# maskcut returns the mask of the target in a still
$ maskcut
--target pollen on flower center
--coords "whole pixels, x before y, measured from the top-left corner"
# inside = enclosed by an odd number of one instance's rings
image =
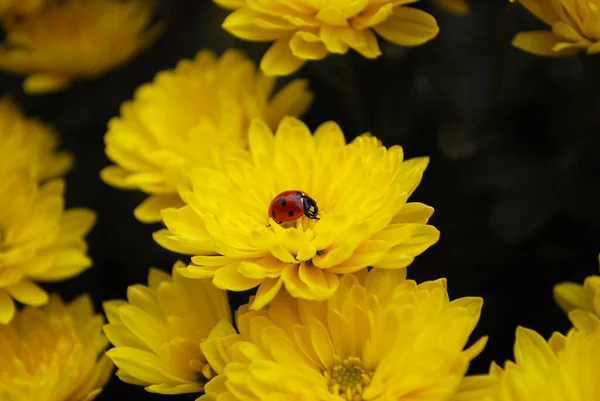
[[[331,370],[323,373],[324,377],[326,378],[329,390],[332,394],[337,395],[348,401],[363,401],[362,395],[365,388],[370,384],[375,371],[368,371],[364,369],[362,360],[357,357],[349,357],[342,361]]]

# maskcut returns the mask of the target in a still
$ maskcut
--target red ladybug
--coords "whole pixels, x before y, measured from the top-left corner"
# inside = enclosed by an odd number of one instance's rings
[[[319,220],[317,219],[318,209],[316,201],[303,192],[295,190],[291,190],[280,193],[271,201],[268,212],[269,216],[279,223],[297,220],[303,215],[311,219]]]

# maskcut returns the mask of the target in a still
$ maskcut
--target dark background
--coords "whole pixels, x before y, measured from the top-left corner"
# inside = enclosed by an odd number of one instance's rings
[[[317,100],[304,119],[313,129],[326,120],[337,120],[349,139],[369,129],[387,145],[402,144],[408,157],[430,155],[432,161],[413,199],[433,206],[436,210],[431,222],[442,232],[440,242],[420,256],[409,269],[409,277],[420,280],[448,277],[450,297],[483,296],[485,304],[475,336],[486,334],[491,337],[485,351],[472,363],[471,372],[484,373],[492,360],[502,362],[511,357],[515,326],[522,325],[535,329],[547,338],[555,330],[566,332],[570,323],[552,300],[552,285],[565,280],[582,281],[585,276],[597,273],[600,244],[600,131],[600,59],[584,55],[557,59],[536,57],[511,47],[510,42],[516,31],[543,28],[542,24],[519,5],[509,6],[505,0],[471,0],[472,12],[466,17],[454,17],[423,0],[414,5],[435,14],[441,29],[439,36],[427,45],[410,50],[382,43],[383,57],[373,61],[348,54],[353,70],[341,69],[342,57],[330,57],[324,62],[308,64],[298,75],[309,78]],[[144,197],[140,193],[119,191],[100,182],[98,171],[109,163],[104,154],[103,137],[108,119],[118,114],[120,102],[131,98],[136,87],[151,80],[158,70],[172,68],[179,59],[193,57],[198,50],[209,47],[220,53],[228,47],[243,48],[258,61],[267,44],[252,44],[238,41],[219,28],[226,13],[206,0],[183,0],[163,3],[159,15],[170,23],[166,34],[150,49],[125,66],[96,81],[80,83],[62,93],[29,98],[20,91],[21,78],[0,74],[0,93],[12,95],[28,115],[40,117],[61,132],[63,148],[74,152],[78,162],[67,178],[67,205],[90,207],[98,211],[99,221],[88,238],[95,267],[80,276],[46,288],[59,292],[68,300],[85,290],[93,296],[99,311],[103,300],[124,297],[127,285],[146,282],[147,268],[155,265],[168,271],[177,257],[156,245],[150,235],[157,227],[136,222],[131,211]],[[99,399],[114,397],[154,400],[161,398],[113,378]],[[232,305],[237,306],[247,298],[232,293]],[[194,400],[195,394],[169,398]]]

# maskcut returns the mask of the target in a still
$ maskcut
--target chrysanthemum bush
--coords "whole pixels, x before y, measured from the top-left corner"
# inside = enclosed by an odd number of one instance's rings
[[[6,33],[4,43],[0,44],[0,69],[13,73],[27,76],[22,86],[27,93],[34,94],[53,92],[63,89],[76,80],[96,78],[128,61],[154,41],[164,29],[159,25],[151,25],[154,14],[154,4],[152,0],[68,0],[62,1],[50,0],[37,11],[18,18],[0,19],[3,28]],[[17,2],[22,5],[27,5],[31,2]]]
[[[211,51],[205,50],[198,53],[194,60],[181,60],[175,69],[159,72],[153,83],[144,85],[137,90],[133,100],[123,104],[120,117],[111,120],[105,139],[107,155],[116,165],[105,168],[101,174],[104,181],[121,189],[138,189],[148,194],[148,198],[134,210],[136,217],[143,222],[160,222],[160,210],[182,205],[177,189],[178,185],[186,182],[188,170],[204,165],[219,169],[227,160],[246,157],[248,123],[255,117],[263,118],[269,126],[275,127],[284,115],[301,116],[313,101],[305,80],[295,80],[276,92],[274,79],[257,72],[254,63],[239,51],[230,50],[218,57]]]
[[[225,165],[221,170],[199,167],[190,173],[190,187],[184,186],[179,193],[186,205],[178,209],[164,209],[162,215],[167,228],[154,233],[156,241],[166,248],[181,253],[193,255],[191,264],[180,272],[187,277],[212,278],[216,287],[239,292],[259,286],[251,308],[259,309],[271,301],[283,286],[292,296],[312,300],[325,300],[337,290],[340,275],[355,272],[368,266],[384,269],[402,269],[412,263],[413,259],[438,240],[439,231],[427,223],[434,210],[429,206],[407,201],[417,187],[428,163],[428,157],[405,159],[402,148],[397,146],[387,149],[375,137],[365,134],[347,144],[340,127],[332,121],[321,125],[313,135],[304,123],[289,116],[283,120],[274,134],[263,120],[254,120],[249,131],[249,159]],[[288,225],[276,223],[268,213],[269,204],[276,195],[287,190],[304,191],[317,202],[319,210],[318,220],[302,217]]]
[[[81,296],[66,305],[58,296],[54,295],[46,307],[38,308],[29,306],[19,311],[9,325],[0,325],[0,399],[14,401],[90,401],[98,395],[110,377],[113,367],[108,357],[103,354],[108,342],[101,329],[103,317],[94,313],[90,298],[86,295]]]
[[[411,201],[430,160],[426,157],[406,158],[400,145],[387,148],[368,132],[349,142],[335,121],[322,124],[313,132],[299,119],[313,99],[306,80],[293,80],[277,91],[274,76],[292,74],[308,62],[354,50],[369,59],[382,55],[377,35],[397,45],[416,46],[432,40],[439,32],[435,18],[411,5],[417,0],[214,0],[231,11],[222,26],[240,39],[273,43],[263,57],[258,71],[253,61],[231,49],[219,57],[205,49],[192,60],[183,60],[172,70],[159,72],[152,83],[141,86],[110,123],[105,138],[106,154],[114,164],[101,171],[102,180],[118,188],[142,191],[149,196],[133,212],[140,222],[165,224],[153,237],[163,248],[192,257],[174,264],[170,274],[152,267],[146,285],[134,284],[127,289],[127,299],[104,302],[107,324],[94,312],[87,295],[65,305],[58,296],[49,296],[36,282],[64,280],[91,266],[84,238],[96,218],[88,209],[64,209],[63,178],[73,161],[69,154],[57,151],[58,139],[51,129],[22,115],[10,99],[0,99],[0,400],[89,401],[101,391],[115,363],[120,380],[159,394],[197,393],[201,401],[291,400],[296,401],[513,401],[597,401],[600,396],[600,277],[590,275],[583,284],[557,284],[554,295],[575,326],[565,335],[555,333],[548,342],[532,330],[517,328],[514,362],[492,366],[488,375],[466,376],[471,360],[483,350],[488,338],[470,339],[480,317],[483,300],[477,297],[449,298],[445,278],[419,283],[406,278],[408,266],[439,239],[440,232],[428,223],[434,208]],[[0,22],[6,34],[0,53],[0,68],[26,76],[23,89],[30,94],[57,91],[80,79],[95,78],[131,59],[158,37],[163,27],[153,21],[155,3],[149,0],[0,0]],[[561,55],[598,52],[600,7],[598,0],[519,1],[553,30],[518,34],[513,45],[538,55]],[[305,214],[290,209],[287,222],[270,207],[287,207],[278,195],[292,191]],[[257,290],[233,315],[225,291]],[[460,16],[469,12],[466,0],[433,0],[435,4]]]

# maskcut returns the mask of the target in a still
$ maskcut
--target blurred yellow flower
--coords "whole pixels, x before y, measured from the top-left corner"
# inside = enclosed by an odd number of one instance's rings
[[[84,237],[92,227],[95,220],[94,212],[87,209],[74,209],[64,210],[64,182],[58,179],[50,181],[40,186],[26,174],[15,172],[0,172],[0,323],[4,324],[9,322],[15,313],[14,299],[23,304],[37,306],[45,304],[48,300],[47,293],[33,282],[58,281],[77,275],[90,266],[91,261],[86,254],[87,246]]]
[[[117,375],[123,381],[131,384],[145,386],[147,391],[156,393],[169,394],[194,393],[203,391],[204,383],[213,377],[214,372],[208,364],[200,348],[200,343],[207,338],[210,331],[221,321],[231,322],[231,314],[226,293],[216,288],[207,280],[186,279],[178,274],[177,269],[186,266],[179,262],[174,265],[171,276],[157,269],[149,269],[148,286],[133,285],[128,288],[127,294],[128,302],[117,300],[104,302],[104,308],[110,324],[104,326],[105,333],[114,347],[106,352],[118,368]]]
[[[98,77],[126,62],[154,41],[162,30],[162,25],[149,26],[154,15],[154,7],[151,0],[67,0],[53,2],[39,12],[17,19],[9,19],[2,24],[6,34],[5,43],[0,46],[0,69],[27,76],[22,86],[28,94],[38,94],[57,91],[66,87],[74,80]]]
[[[351,0],[329,1],[299,0],[294,1],[268,0],[259,1],[243,0],[214,0],[218,5],[234,11],[224,20],[223,26],[225,30],[244,40],[274,42],[261,61],[261,69],[268,75],[289,75],[301,68],[309,60],[321,60],[331,53],[344,54],[351,48],[367,58],[377,58],[381,53],[375,33],[393,43],[404,46],[414,46],[423,44],[435,37],[440,32],[435,18],[426,12],[404,5],[416,1],[380,0]]]
[[[563,56],[572,55],[585,50],[589,54],[595,54],[600,52],[600,0],[518,0],[522,5],[538,18],[550,26],[551,30],[541,30],[518,33],[513,40],[514,46],[533,54],[543,56]]]
[[[469,6],[466,0],[433,0],[434,4],[443,9],[451,13],[456,15],[461,16],[468,14],[469,10]]]
[[[92,304],[88,296],[81,296],[66,306],[57,296],[52,296],[48,305],[42,309],[26,307],[18,313],[9,325],[0,325],[0,343],[3,347],[0,356],[0,399],[14,401],[90,401],[99,394],[111,375],[113,365],[105,355],[101,355],[108,343],[101,329],[103,317],[94,313]]]
[[[58,142],[58,136],[52,129],[33,119],[26,118],[9,97],[0,97],[0,169],[9,169],[14,170],[27,169],[35,180],[41,181],[60,176],[69,170],[73,163],[72,155],[65,152],[57,152]]]
[[[468,349],[463,350],[478,321],[483,302],[481,298],[471,297],[449,301],[445,279],[418,284],[405,278],[405,270],[385,270],[373,269],[368,274],[365,270],[356,275],[345,275],[334,295],[327,301],[309,301],[292,298],[283,292],[263,311],[248,311],[247,305],[239,309],[237,319],[238,335],[231,328],[228,335],[221,334],[214,340],[202,344],[209,362],[218,375],[205,386],[206,395],[201,400],[230,400],[257,401],[266,399],[320,401],[389,400],[419,400],[438,401],[447,400],[454,394],[467,370],[470,362],[485,346],[486,338],[481,339]]]
[[[452,401],[596,401],[600,398],[600,381],[597,376],[600,371],[600,333],[590,334],[572,330],[565,336],[556,332],[547,343],[536,331],[519,327],[516,332],[516,340],[514,348],[515,362],[507,361],[503,369],[492,363],[489,375],[471,376],[465,378],[459,391]]]
[[[275,80],[256,72],[255,64],[240,52],[229,49],[219,59],[209,50],[198,52],[195,60],[182,60],[175,69],[158,73],[153,83],[144,85],[138,89],[133,100],[123,104],[120,117],[111,119],[105,139],[107,156],[118,165],[105,168],[101,173],[102,179],[111,185],[124,189],[139,189],[151,195],[134,211],[139,220],[147,223],[160,221],[160,211],[167,207],[178,207],[182,204],[176,189],[182,174],[187,175],[189,169],[201,165],[217,167],[227,158],[246,157],[247,131],[250,120],[256,117],[264,118],[271,127],[275,127],[284,115],[301,116],[312,101],[312,95],[307,89],[307,81],[295,80],[274,95]]]
[[[154,233],[155,240],[164,247],[176,252],[193,255],[191,265],[180,272],[187,277],[212,278],[218,288],[241,292],[259,286],[252,308],[259,309],[272,300],[283,285],[292,296],[314,300],[324,300],[334,294],[338,285],[338,275],[357,271],[369,266],[386,269],[401,269],[438,240],[439,231],[426,223],[433,212],[432,208],[420,203],[406,203],[409,197],[419,184],[429,159],[424,157],[404,161],[402,148],[398,146],[387,149],[374,137],[364,135],[347,145],[343,133],[337,124],[329,121],[318,128],[313,136],[304,123],[292,117],[285,117],[274,134],[262,120],[254,120],[249,131],[251,161],[227,164],[222,171],[201,167],[190,173],[191,189],[183,188],[180,195],[187,205],[179,209],[163,209],[163,219],[167,228]],[[268,211],[271,200],[278,194],[288,190],[304,191],[318,203],[319,221],[305,217],[280,225],[271,220]]]
[[[555,286],[554,291],[555,298],[560,307],[569,314],[570,319],[579,330],[586,331],[595,331],[600,325],[600,276],[593,275],[586,278],[583,285],[570,282],[561,283]]]

